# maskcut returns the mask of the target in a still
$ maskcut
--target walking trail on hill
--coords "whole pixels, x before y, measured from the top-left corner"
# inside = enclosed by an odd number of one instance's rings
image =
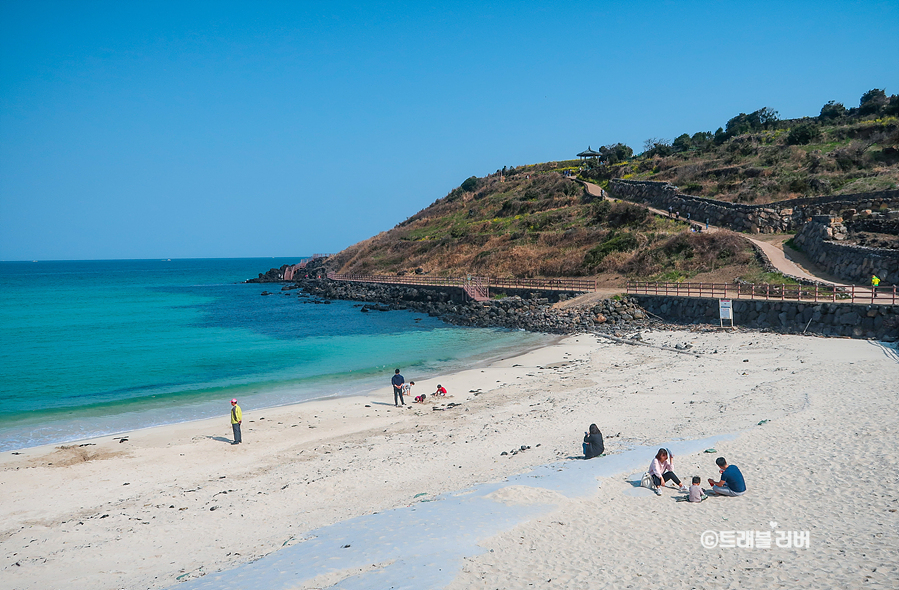
[[[763,252],[774,267],[783,274],[836,286],[851,287],[851,284],[841,282],[836,278],[818,269],[807,257],[783,245],[789,237],[781,234],[766,234],[764,238],[754,238],[741,234],[741,236],[755,245]],[[615,200],[602,190],[599,186],[592,183],[582,181],[591,196],[604,198],[611,201]],[[705,230],[705,224],[692,220],[686,220],[690,225],[712,233],[726,228],[710,225]],[[645,208],[657,215],[669,218],[669,212],[640,203],[631,203]]]

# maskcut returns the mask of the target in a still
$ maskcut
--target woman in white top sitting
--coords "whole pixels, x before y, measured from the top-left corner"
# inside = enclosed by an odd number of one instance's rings
[[[673,481],[679,488],[680,492],[687,492],[687,489],[673,471],[673,457],[667,449],[662,448],[658,451],[649,468],[649,473],[653,481],[656,494],[660,495],[659,487],[664,485],[663,482]]]

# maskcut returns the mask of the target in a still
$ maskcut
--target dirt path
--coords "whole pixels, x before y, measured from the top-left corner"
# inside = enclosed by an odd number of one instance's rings
[[[754,244],[765,253],[771,263],[779,272],[808,280],[818,281],[835,286],[852,286],[839,281],[816,268],[808,259],[803,256],[802,267],[796,260],[795,251],[791,250],[787,252],[782,243],[790,237],[772,234],[775,239],[755,238],[740,234],[746,239]],[[583,182],[590,196],[604,197],[608,200],[614,200],[597,185],[587,182]],[[703,231],[713,232],[723,229],[713,225],[708,225],[692,220],[685,220],[691,225]],[[632,203],[647,209],[657,215],[669,217],[669,212],[639,203]]]
[[[813,274],[800,266],[795,261],[788,258],[782,244],[779,246],[772,243],[754,238],[746,237],[746,239],[758,246],[765,254],[773,266],[782,273],[808,280],[819,281],[834,286],[850,286],[846,284],[830,280],[818,274]]]
[[[851,289],[853,301],[863,303],[870,297],[870,303],[890,305],[893,301],[893,293],[881,293],[881,297],[874,298],[870,286],[843,282],[838,278],[823,271],[803,254],[792,249],[784,244],[791,236],[786,234],[759,234],[756,238],[736,232],[759,248],[767,257],[773,267],[781,273],[806,280],[819,282],[831,286]],[[577,181],[583,184],[590,195],[612,201],[616,201],[597,185],[583,181]],[[681,219],[700,231],[709,232],[721,231],[723,228],[698,222],[695,220]],[[671,213],[647,205],[628,201],[632,204],[644,207],[654,214],[669,218]],[[574,305],[575,300],[571,300],[567,305]]]

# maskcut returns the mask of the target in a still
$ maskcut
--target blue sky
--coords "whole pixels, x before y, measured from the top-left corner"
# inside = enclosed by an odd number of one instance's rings
[[[735,114],[769,106],[786,118],[815,114],[831,98],[852,107],[872,87],[899,94],[899,4],[892,2],[579,2],[387,3],[309,2],[4,2],[0,3],[0,260],[289,256],[335,251],[385,230],[443,196],[471,174],[481,176],[506,166],[570,158],[583,148],[622,141],[641,151],[644,139],[717,129]]]

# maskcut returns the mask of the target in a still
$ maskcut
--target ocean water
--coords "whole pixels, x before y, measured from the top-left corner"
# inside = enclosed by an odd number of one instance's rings
[[[237,396],[244,411],[333,396],[361,394],[387,384],[397,366],[408,379],[435,376],[550,342],[550,336],[514,331],[449,326],[424,314],[405,311],[362,313],[353,302],[335,301],[329,305],[303,303],[296,290],[280,293],[280,285],[241,284],[243,280],[299,258],[228,259],[0,262],[0,451],[63,442],[151,426],[228,414],[230,398]],[[274,295],[260,297],[262,290],[275,291]]]

